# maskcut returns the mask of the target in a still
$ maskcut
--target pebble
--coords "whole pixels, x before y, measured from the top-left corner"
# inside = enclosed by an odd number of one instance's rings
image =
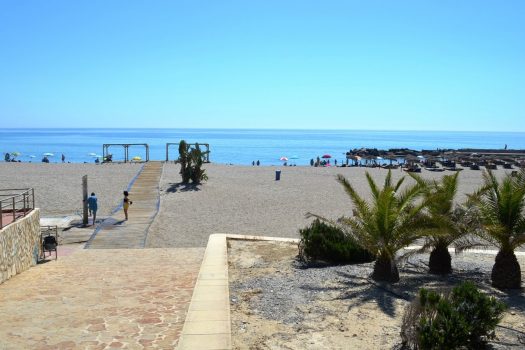
[[[368,264],[315,267],[306,268],[298,262],[292,264],[291,271],[284,274],[269,273],[251,278],[245,278],[231,284],[230,289],[232,295],[247,290],[260,290],[269,291],[247,301],[249,308],[254,314],[289,325],[296,325],[298,331],[304,331],[302,326],[304,321],[321,320],[338,311],[317,302],[321,300],[328,301],[342,299],[344,312],[349,303],[361,301],[363,306],[368,303],[373,308],[376,304],[380,307],[391,303],[397,307],[401,306],[416,295],[420,287],[427,283],[436,283],[436,277],[426,273],[428,259],[428,254],[409,258],[411,272],[415,264],[422,272],[415,274],[411,273],[410,278],[402,275],[400,282],[390,288],[398,294],[403,296],[403,300],[387,292],[383,289],[374,287],[365,280],[372,273],[373,263]],[[453,256],[453,266],[455,273],[451,276],[440,279],[438,284],[444,286],[457,284],[459,280],[469,279],[481,284],[486,284],[492,268],[493,260],[485,258],[481,259],[475,254]],[[356,316],[363,321],[368,318],[368,314],[357,312]],[[341,332],[348,332],[348,328],[338,325],[336,329]],[[404,268],[400,266],[400,272],[404,275]],[[391,336],[398,333],[388,331]],[[349,333],[345,333],[344,337],[350,337]],[[351,337],[359,337],[354,332]],[[511,311],[512,316],[517,313]]]

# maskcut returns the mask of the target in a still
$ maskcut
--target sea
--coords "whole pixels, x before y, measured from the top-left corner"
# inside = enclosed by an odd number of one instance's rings
[[[60,162],[63,153],[67,162],[76,163],[91,163],[103,153],[103,144],[136,143],[149,145],[150,153],[150,160],[166,160],[166,143],[179,143],[181,139],[189,143],[206,143],[210,145],[210,161],[216,163],[246,165],[259,161],[261,165],[283,165],[282,157],[287,157],[289,164],[309,165],[310,159],[329,154],[333,160],[344,161],[346,151],[356,148],[376,148],[380,149],[403,148],[422,150],[469,148],[512,149],[525,149],[525,132],[403,131],[339,130],[294,130],[262,129],[80,129],[0,129],[0,151],[3,162],[5,152],[18,154],[16,159],[25,162],[40,162],[46,152],[54,155],[49,156],[50,162]],[[108,149],[115,161],[124,159],[124,147],[112,146]],[[130,146],[128,156],[146,158],[144,146]],[[178,157],[178,146],[174,145],[169,147],[169,161]]]

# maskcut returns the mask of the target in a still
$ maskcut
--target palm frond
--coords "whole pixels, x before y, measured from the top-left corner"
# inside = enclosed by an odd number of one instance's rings
[[[379,195],[379,190],[375,182],[369,172],[366,172],[365,175],[369,185],[371,193],[372,193],[374,199],[378,199],[377,198]]]
[[[511,241],[511,244],[510,244],[513,250],[514,250],[525,244],[525,233],[521,233],[514,236]]]
[[[359,215],[364,216],[368,215],[370,211],[368,204],[357,192],[353,187],[342,174],[337,175],[337,180],[343,187],[345,191],[349,196],[357,211]]]
[[[308,211],[305,215],[306,218],[315,218],[320,220],[321,221],[329,223],[334,223],[334,221],[325,217],[309,212]]]
[[[464,236],[454,242],[455,254],[459,254],[469,249],[478,248],[488,249],[491,245],[487,243],[489,242],[484,242],[469,236]]]
[[[398,192],[405,180],[405,176],[404,176],[399,179],[394,187],[394,191],[397,192]]]

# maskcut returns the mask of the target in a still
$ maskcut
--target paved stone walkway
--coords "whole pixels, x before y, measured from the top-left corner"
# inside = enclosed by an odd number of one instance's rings
[[[162,163],[153,161],[146,163],[130,189],[130,198],[133,203],[128,209],[129,220],[125,221],[123,210],[119,210],[113,215],[107,219],[98,227],[90,240],[86,245],[86,248],[95,249],[103,249],[144,248],[148,230],[158,211],[159,201],[159,182],[163,167]]]
[[[0,285],[0,349],[115,349],[119,348],[134,349],[152,348],[163,349],[173,349],[177,344],[184,321],[204,252],[204,248],[171,248],[167,249],[108,249],[76,250],[70,255],[32,268]]]

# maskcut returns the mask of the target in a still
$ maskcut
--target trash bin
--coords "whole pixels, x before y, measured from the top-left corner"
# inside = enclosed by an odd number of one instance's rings
[[[278,181],[280,180],[281,170],[276,170],[275,175],[275,180]]]

